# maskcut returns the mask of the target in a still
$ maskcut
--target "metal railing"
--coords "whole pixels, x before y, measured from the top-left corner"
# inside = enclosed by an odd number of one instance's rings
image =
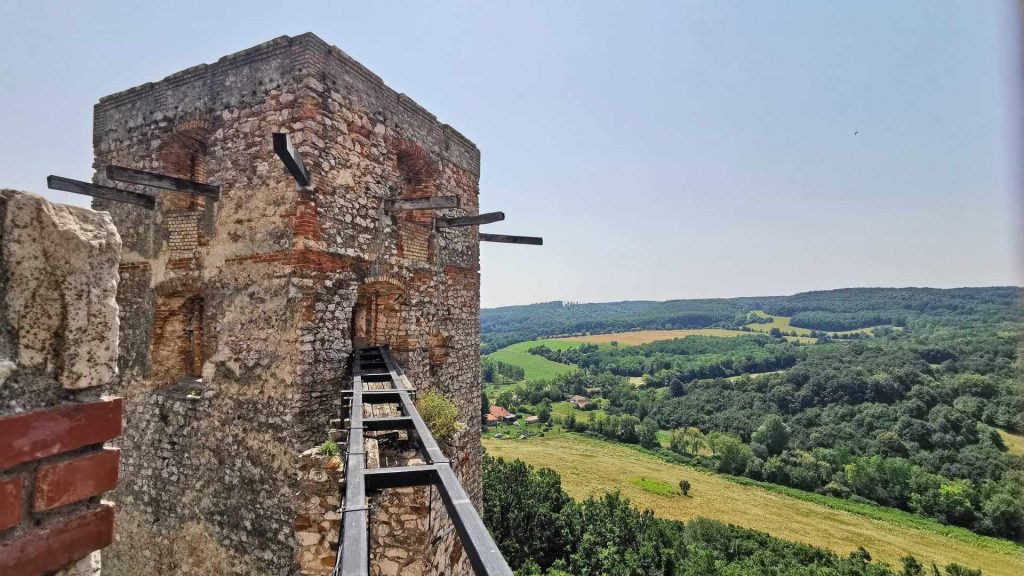
[[[368,529],[371,510],[367,502],[372,492],[383,489],[431,485],[437,490],[469,560],[477,576],[511,576],[512,572],[487,530],[481,518],[416,408],[412,398],[415,390],[401,386],[403,372],[386,347],[357,350],[353,355],[352,389],[345,391],[348,398],[348,430],[345,461],[345,485],[342,512],[342,530],[334,576],[368,576],[370,555]],[[418,445],[428,464],[367,469],[364,447],[364,431],[379,431],[384,430],[405,430]],[[364,405],[381,403],[397,404],[402,415],[396,417],[374,418],[364,417]],[[392,388],[382,390],[363,390],[363,382],[390,383]]]

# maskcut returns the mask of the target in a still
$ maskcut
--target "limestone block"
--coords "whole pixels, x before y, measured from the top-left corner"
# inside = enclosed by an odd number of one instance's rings
[[[15,338],[10,355],[20,369],[34,370],[55,378],[66,389],[81,389],[109,383],[116,374],[118,349],[118,306],[115,301],[122,241],[108,214],[84,208],[55,204],[35,195],[11,190],[0,190],[0,239],[0,275],[6,278],[2,323],[7,324]]]

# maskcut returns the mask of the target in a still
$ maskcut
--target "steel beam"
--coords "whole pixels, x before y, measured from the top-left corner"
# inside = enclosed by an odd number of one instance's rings
[[[106,168],[106,175],[113,180],[146,186],[203,196],[216,200],[220,198],[220,187],[216,185],[203,183],[124,167],[111,165]]]
[[[282,133],[273,133],[273,145],[275,153],[278,155],[292,176],[300,186],[307,187],[311,185],[311,176],[303,161],[301,154],[296,150],[290,141],[288,134]]]
[[[399,488],[431,485],[438,482],[437,465],[422,465],[418,466],[409,466],[385,468],[369,469],[364,472],[365,484],[368,491],[390,488]]]
[[[407,416],[402,416],[398,417],[363,418],[363,422],[364,430],[373,431],[402,430],[413,428],[414,424],[411,418]]]
[[[543,239],[539,237],[494,234],[480,233],[479,236],[479,241],[532,245],[543,245]]]
[[[493,212],[476,215],[448,218],[436,218],[434,227],[439,228],[463,227],[487,224],[504,220],[505,216],[503,212]]]
[[[112,201],[137,205],[150,209],[155,208],[155,197],[130,191],[74,180],[53,175],[49,175],[47,179],[47,185],[49,189],[58,190],[85,195]]]

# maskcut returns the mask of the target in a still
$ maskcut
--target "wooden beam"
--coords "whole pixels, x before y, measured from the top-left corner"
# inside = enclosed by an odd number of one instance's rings
[[[47,177],[48,189],[58,190],[90,196],[107,200],[138,205],[150,209],[155,208],[155,197],[130,191],[113,188],[51,175]]]
[[[411,210],[426,210],[450,208],[456,208],[460,206],[459,198],[455,196],[438,196],[433,197],[410,199],[391,199],[383,200],[384,209],[388,211]]]
[[[543,239],[539,237],[520,236],[510,235],[493,234],[479,233],[479,241],[519,244],[530,245],[543,245]]]
[[[221,195],[219,186],[134,169],[111,165],[107,167],[106,172],[108,177],[113,180],[146,186],[203,196],[216,200]]]
[[[273,133],[273,144],[274,150],[298,184],[301,186],[307,187],[311,185],[311,177],[304,163],[300,153],[296,150],[290,141],[288,134],[282,133]]]
[[[503,212],[493,212],[491,213],[486,213],[473,216],[468,216],[449,218],[437,218],[435,224],[436,228],[462,227],[480,225],[504,220],[505,216]]]

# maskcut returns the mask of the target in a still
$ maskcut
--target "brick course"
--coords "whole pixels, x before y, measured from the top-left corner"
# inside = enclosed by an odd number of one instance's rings
[[[0,419],[0,437],[13,441],[0,443],[0,471],[28,461],[36,460],[112,439],[120,435],[122,430],[122,402],[119,397],[108,400],[58,408],[51,410],[42,410]]]
[[[66,460],[41,465],[36,473],[33,510],[37,512],[49,510],[96,496],[116,488],[120,458],[120,450],[116,448],[107,448],[98,452],[93,452]]]
[[[4,479],[0,479],[0,531],[7,529],[20,523],[22,518],[23,498],[23,488],[24,480],[22,475],[15,475]]]
[[[7,576],[38,576],[71,563],[82,558],[91,552],[108,546],[114,539],[114,510],[111,504],[103,503],[67,518],[62,518],[46,524],[42,529],[0,544],[0,574]]]

